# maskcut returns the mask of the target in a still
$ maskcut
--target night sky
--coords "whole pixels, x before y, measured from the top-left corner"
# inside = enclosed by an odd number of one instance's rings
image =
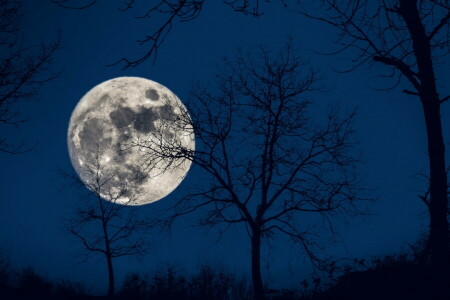
[[[37,145],[32,152],[16,156],[0,153],[0,217],[1,221],[0,246],[16,266],[33,266],[40,272],[52,278],[65,278],[82,282],[95,291],[103,291],[106,284],[106,267],[101,256],[84,262],[74,256],[77,244],[64,233],[63,222],[72,212],[81,194],[69,187],[59,175],[58,170],[72,171],[67,148],[67,131],[70,115],[80,99],[89,89],[106,80],[121,76],[139,76],[159,82],[173,91],[182,100],[188,98],[194,82],[212,83],[225,57],[234,57],[238,48],[252,53],[260,44],[275,52],[285,43],[290,34],[301,56],[322,73],[328,90],[314,96],[318,103],[339,102],[344,109],[359,108],[356,123],[358,146],[364,161],[360,171],[377,202],[368,204],[370,216],[348,219],[337,226],[343,244],[327,247],[327,253],[337,257],[358,258],[399,252],[415,242],[420,234],[426,231],[427,222],[425,207],[416,195],[426,187],[413,176],[427,165],[425,129],[419,99],[402,94],[401,90],[408,87],[406,83],[391,91],[382,92],[375,90],[391,83],[376,76],[385,69],[381,66],[362,68],[350,73],[341,74],[333,71],[350,65],[344,59],[352,54],[325,56],[317,53],[333,50],[335,31],[327,25],[306,19],[275,4],[267,4],[262,17],[254,18],[236,13],[219,1],[207,1],[199,19],[182,24],[177,23],[159,51],[155,62],[148,61],[135,68],[122,70],[120,66],[105,66],[122,57],[134,58],[146,51],[135,42],[155,29],[159,19],[134,19],[140,12],[136,9],[123,13],[118,10],[123,1],[101,1],[91,8],[82,11],[61,9],[45,0],[24,1],[21,33],[26,44],[38,44],[42,41],[52,41],[60,30],[64,46],[54,56],[54,71],[62,70],[61,77],[44,85],[36,100],[23,105],[22,112],[31,119],[19,129],[8,129],[6,135],[11,139]],[[134,271],[147,271],[168,263],[178,264],[189,271],[200,264],[223,262],[238,272],[249,272],[249,242],[242,227],[233,227],[218,241],[216,231],[194,227],[196,216],[192,215],[179,220],[170,233],[160,233],[148,237],[155,245],[142,263],[125,257],[115,261],[118,285],[127,273]],[[273,285],[290,287],[310,275],[311,267],[298,247],[292,247],[284,238],[278,238],[263,246],[263,279]],[[189,191],[189,185],[202,179],[194,168],[174,193],[156,203],[140,207],[142,215],[151,217]],[[442,109],[444,136],[450,131],[449,105]],[[450,70],[438,70],[438,78],[448,79]],[[448,82],[439,82],[444,87]]]

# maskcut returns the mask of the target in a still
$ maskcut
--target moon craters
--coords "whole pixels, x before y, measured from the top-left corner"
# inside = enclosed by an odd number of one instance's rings
[[[155,130],[154,122],[159,119],[158,108],[150,107],[152,108],[144,108],[140,109],[138,113],[137,112],[135,116],[136,118],[134,123],[134,127],[138,132],[143,133],[151,132],[151,131]]]
[[[120,129],[126,127],[131,124],[134,120],[134,114],[133,110],[128,107],[119,106],[118,108],[112,111],[109,115],[112,122],[115,126],[116,128]]]
[[[155,89],[148,89],[145,94],[147,98],[153,101],[157,101],[161,98],[160,97],[158,93]]]
[[[112,138],[105,136],[105,121],[97,118],[93,118],[85,121],[83,128],[78,134],[80,141],[80,145],[84,155],[89,156],[95,155],[100,149],[104,149],[110,147],[112,143]]]

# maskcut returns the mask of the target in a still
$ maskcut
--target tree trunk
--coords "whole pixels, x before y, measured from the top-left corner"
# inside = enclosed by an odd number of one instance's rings
[[[424,113],[427,135],[430,175],[430,242],[431,254],[432,286],[433,299],[448,299],[449,293],[448,288],[450,275],[448,239],[449,237],[448,230],[447,209],[448,205],[447,190],[447,177],[445,159],[445,148],[443,136],[440,109],[440,102],[437,90],[430,41],[427,35],[418,10],[417,1],[405,0],[400,0],[400,4],[399,11],[406,23],[411,36],[414,53],[417,61],[418,72],[418,76],[420,80],[420,88],[419,93]]]
[[[114,295],[115,289],[114,271],[113,269],[112,258],[110,254],[108,254],[106,255],[108,270],[108,296],[110,296],[110,297]]]
[[[115,286],[114,273],[112,259],[111,247],[107,228],[107,223],[103,213],[102,218],[102,224],[104,237],[105,247],[105,253],[107,261],[108,273],[108,296],[113,296],[115,291]]]
[[[264,300],[265,296],[264,289],[261,276],[261,257],[260,253],[261,247],[261,234],[259,229],[255,229],[252,231],[251,244],[251,266],[253,286],[254,300]]]
[[[443,140],[439,103],[435,104],[427,104],[422,100],[423,104],[425,117],[427,127],[430,174],[430,237],[431,263],[433,290],[433,299],[448,299],[449,271],[448,230],[447,211],[447,174],[445,168],[445,148]]]

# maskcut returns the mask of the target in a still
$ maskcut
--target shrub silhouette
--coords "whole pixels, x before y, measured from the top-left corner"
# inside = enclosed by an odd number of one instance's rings
[[[145,278],[143,278],[140,274],[136,273],[132,273],[127,275],[124,281],[121,292],[120,291],[120,296],[126,299],[130,299],[143,300],[148,298],[149,289],[148,284]]]
[[[251,299],[251,292],[250,287],[247,282],[243,279],[238,278],[224,266],[214,267],[206,265],[202,265],[197,272],[190,276],[186,276],[181,273],[180,269],[174,266],[168,266],[158,269],[152,276],[133,273],[127,276],[124,282],[123,287],[119,295],[125,299],[130,298],[134,299],[171,300],[179,299],[188,300],[246,300]]]
[[[354,300],[358,299],[373,300],[406,299],[410,300],[419,299],[431,299],[430,267],[419,262],[420,255],[413,254],[401,254],[378,257],[369,261],[363,260],[355,260],[353,264],[347,267],[340,276],[335,277],[327,286],[324,282],[318,283],[319,277],[313,277],[309,280],[310,284],[306,281],[302,282],[303,290],[299,285],[298,290],[280,289],[266,289],[268,300],[333,300],[337,299]],[[120,291],[113,299],[160,300],[252,300],[252,292],[250,283],[242,277],[238,276],[227,267],[218,265],[201,265],[194,273],[187,273],[175,265],[169,265],[147,274],[130,273],[126,278]],[[38,273],[35,269],[28,267],[15,271],[11,266],[8,260],[0,257],[0,299],[100,299],[110,299],[111,298],[89,296],[81,284],[65,280],[57,280],[53,281]]]
[[[34,269],[30,267],[26,267],[26,268],[19,270],[16,275],[17,281],[17,294],[23,297],[30,297],[30,299],[36,297],[36,295],[46,295],[50,294],[53,288],[53,284],[42,276],[37,273]]]
[[[65,280],[56,281],[52,281],[39,274],[36,270],[31,267],[23,268],[15,271],[10,264],[8,259],[4,257],[0,257],[0,298],[3,299],[56,299],[84,299],[85,289],[81,284]]]
[[[375,258],[371,262],[367,263],[363,260],[357,261],[356,266],[347,269],[345,273],[337,278],[334,284],[323,292],[317,293],[309,298],[314,300],[331,299],[344,299],[348,300],[359,299],[373,300],[378,299],[431,299],[431,289],[430,272],[429,267],[419,263],[412,256],[405,254],[400,254]]]
[[[224,266],[219,266],[215,268],[207,265],[202,265],[197,274],[193,276],[190,282],[190,287],[192,298],[203,300],[215,299],[218,300],[242,300],[251,299],[252,294],[249,290],[249,287],[247,283],[244,279],[239,279]]]

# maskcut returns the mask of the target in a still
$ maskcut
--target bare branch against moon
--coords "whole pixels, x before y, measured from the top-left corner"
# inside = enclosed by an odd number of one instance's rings
[[[79,101],[71,116],[68,132],[68,145],[70,157],[75,170],[83,181],[88,183],[94,180],[93,174],[86,170],[96,170],[95,166],[99,161],[102,165],[101,172],[102,178],[107,178],[107,190],[119,192],[125,184],[131,193],[137,197],[132,200],[125,193],[120,199],[116,199],[116,203],[131,205],[144,205],[159,200],[172,192],[181,182],[186,175],[191,165],[191,160],[182,157],[170,160],[162,160],[157,157],[142,156],[139,147],[132,147],[133,142],[145,136],[150,143],[175,143],[188,152],[192,152],[195,146],[193,129],[186,127],[184,122],[189,115],[185,107],[177,96],[167,88],[153,81],[137,77],[120,77],[103,82],[92,89]],[[102,198],[110,200],[105,193]]]

